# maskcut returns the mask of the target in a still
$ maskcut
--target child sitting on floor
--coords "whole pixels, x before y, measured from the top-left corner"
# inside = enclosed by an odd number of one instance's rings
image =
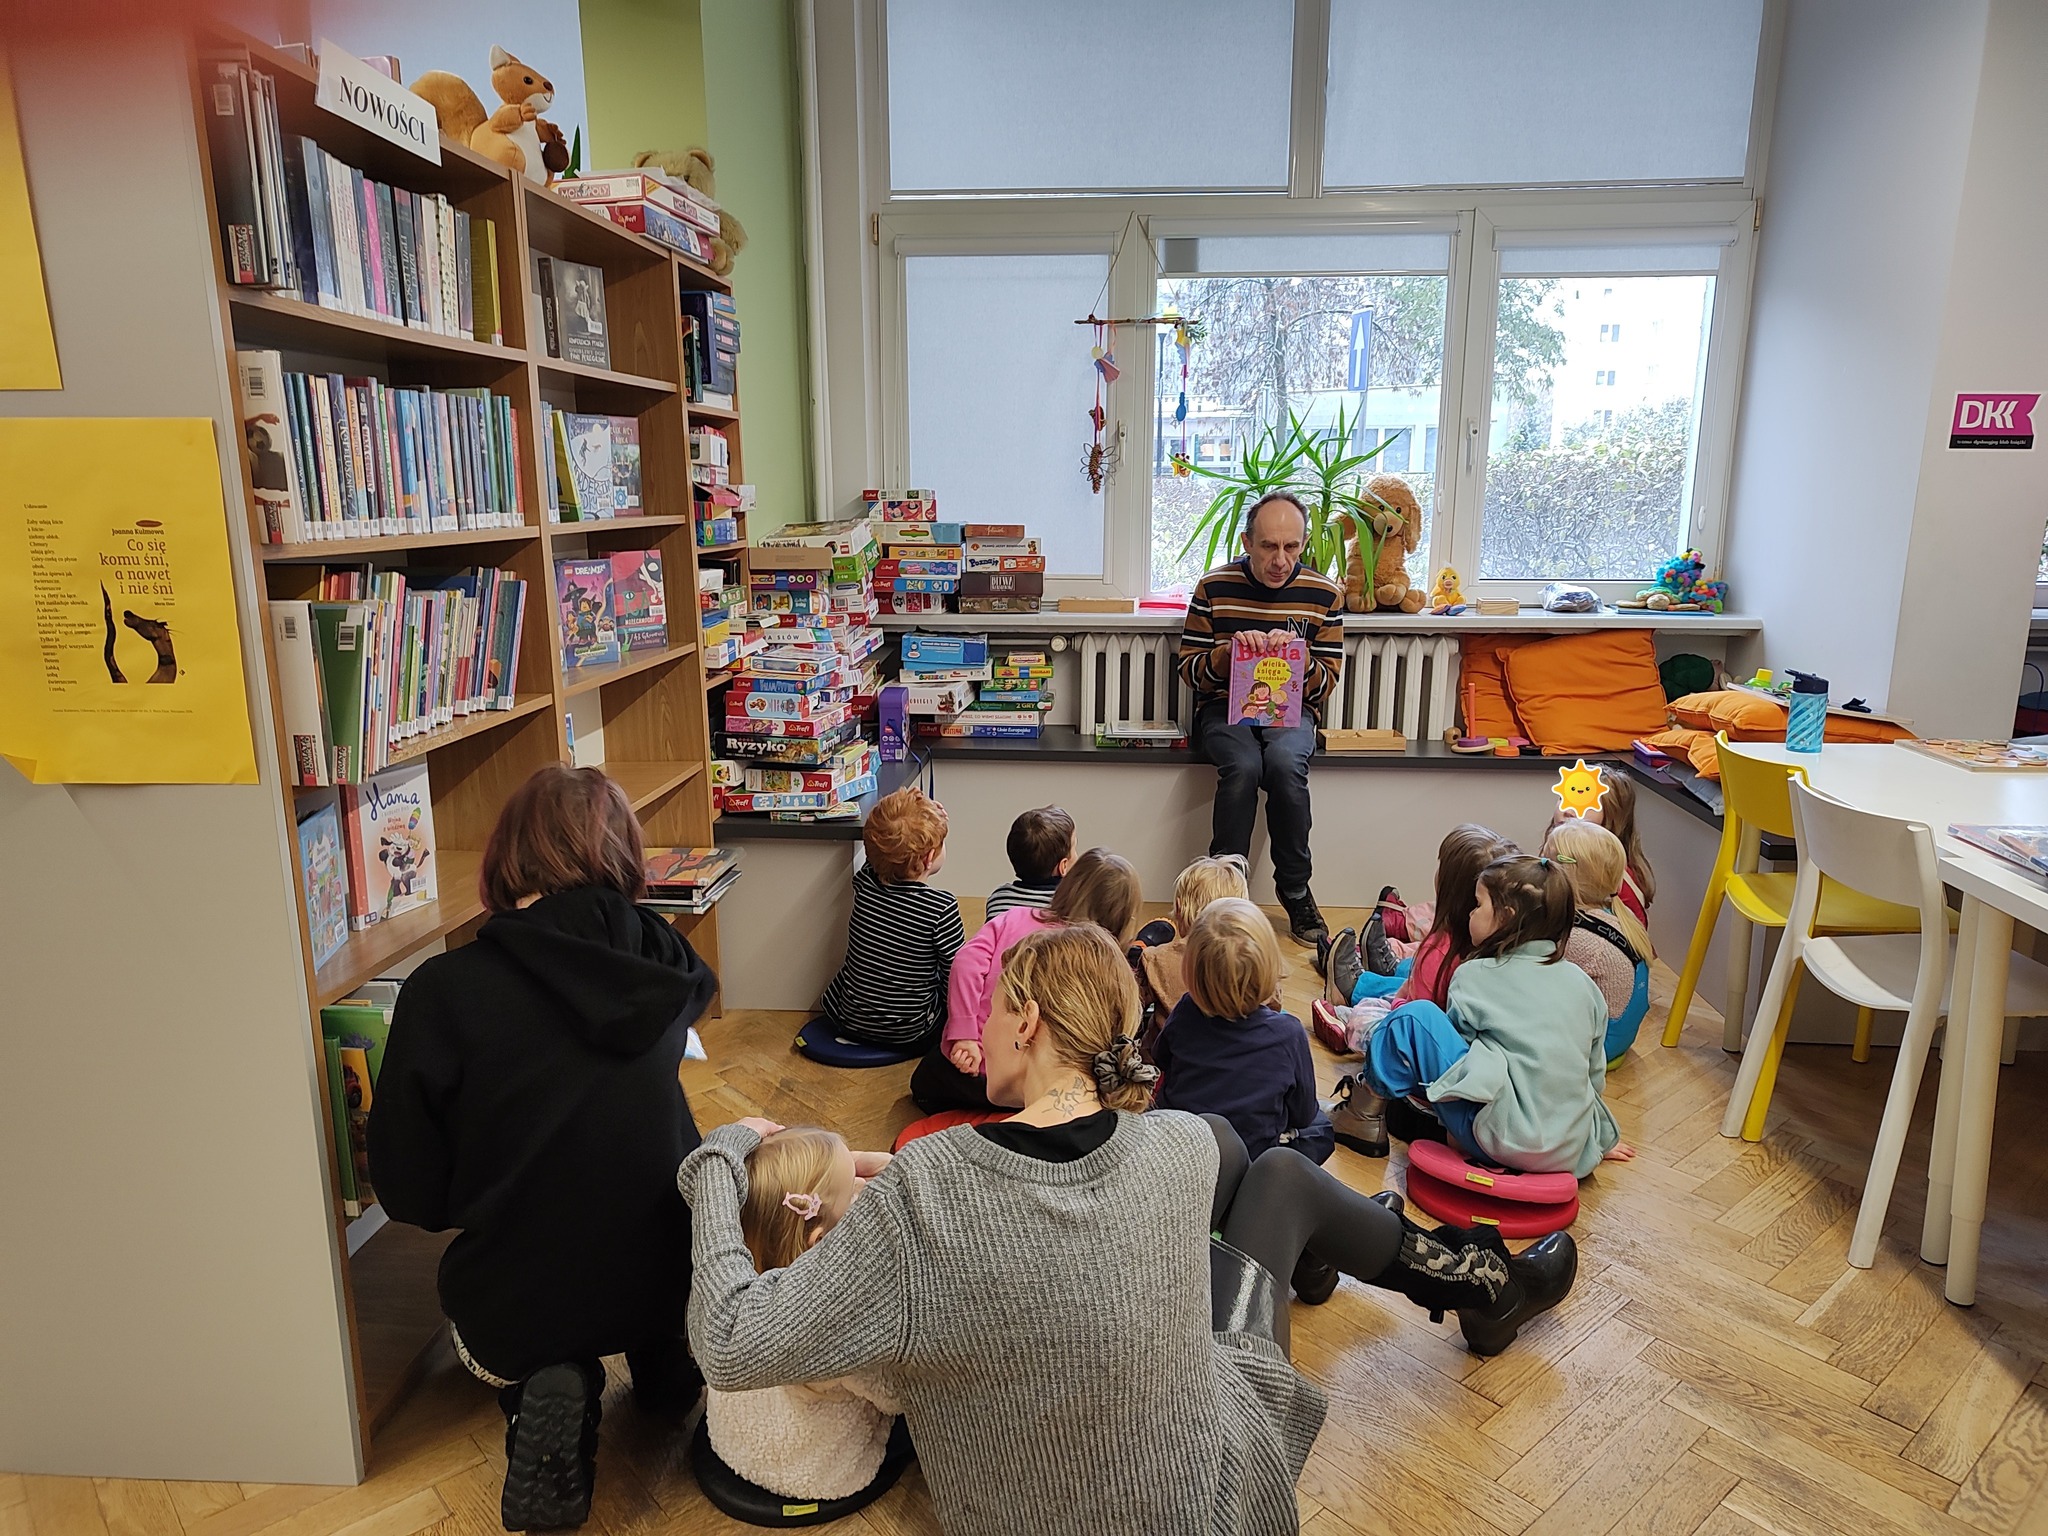
[[[990,893],[984,914],[989,919],[1016,907],[1044,908],[1049,905],[1062,877],[1066,874],[1076,855],[1076,827],[1072,816],[1056,805],[1025,811],[1014,820],[1006,841],[1006,852],[1016,877]]]
[[[1335,1145],[1330,1123],[1317,1104],[1313,1062],[1301,1022],[1278,1008],[1282,961],[1270,920],[1247,898],[1227,897],[1210,902],[1195,919],[1185,941],[1182,970],[1188,988],[1159,1035],[1153,1055],[1163,1077],[1156,1104],[1161,1108],[1218,1114],[1232,1123],[1253,1159],[1275,1145],[1290,1145],[1318,1164],[1328,1160]]]
[[[1550,858],[1513,855],[1491,861],[1481,875],[1469,927],[1474,949],[1449,983],[1447,1009],[1422,1001],[1404,1004],[1376,1023],[1365,1043],[1366,1063],[1358,1077],[1342,1079],[1333,1120],[1381,1115],[1385,1134],[1405,1139],[1446,1139],[1461,1152],[1522,1172],[1569,1172],[1582,1179],[1604,1160],[1634,1157],[1604,1105],[1606,1010],[1598,989],[1582,970],[1563,962],[1562,946],[1572,929],[1575,904],[1566,870]]]
[[[1621,843],[1625,856],[1625,870],[1618,892],[1619,902],[1643,929],[1647,938],[1648,908],[1653,901],[1656,887],[1654,873],[1642,845],[1636,819],[1637,795],[1634,781],[1624,769],[1605,764],[1595,770],[1605,788],[1598,805],[1576,818],[1570,817],[1560,805],[1550,824],[1551,829],[1570,819],[1577,819],[1605,827]]]
[[[1648,962],[1652,952],[1648,937],[1635,917],[1617,902],[1617,894],[1628,873],[1622,843],[1604,827],[1581,818],[1567,818],[1551,829],[1542,851],[1562,865],[1572,885],[1576,908],[1574,927],[1564,946],[1565,958],[1585,971],[1600,989],[1608,1011],[1605,1056],[1611,1063],[1631,1047],[1649,1006]]]
[[[1349,928],[1341,931],[1331,946],[1324,997],[1311,1005],[1311,1025],[1317,1039],[1337,1054],[1358,1054],[1365,1031],[1394,1006],[1421,999],[1445,1007],[1451,977],[1473,948],[1469,922],[1476,903],[1479,873],[1494,859],[1516,851],[1514,843],[1485,827],[1467,822],[1454,827],[1440,843],[1431,926],[1419,944],[1403,980],[1392,986],[1362,966]],[[1380,1150],[1368,1155],[1384,1155],[1384,1142],[1374,1139]]]
[[[867,863],[853,876],[853,903],[844,964],[824,991],[823,1010],[839,1031],[865,1043],[915,1052],[930,1042],[944,1022],[950,969],[964,936],[956,898],[924,882],[943,865],[947,820],[943,806],[914,788],[903,788],[881,798],[870,812],[862,833]]]
[[[872,1484],[890,1452],[907,1453],[907,1437],[898,1433],[896,1447],[890,1446],[901,1409],[879,1381],[857,1377],[736,1392],[708,1389],[705,1416],[713,1450],[734,1473],[788,1500],[809,1502],[848,1497]],[[765,1137],[746,1158],[747,1190],[740,1216],[742,1233],[759,1273],[787,1267],[842,1219],[863,1183],[889,1162],[887,1153],[853,1153],[839,1135],[822,1129],[795,1126]]]
[[[1014,907],[986,923],[959,951],[952,968],[946,1024],[940,1044],[920,1062],[911,1079],[910,1094],[927,1114],[949,1109],[989,1110],[981,1044],[1004,954],[1022,938],[1042,928],[1092,922],[1105,929],[1122,950],[1135,925],[1143,895],[1135,870],[1125,858],[1097,847],[1081,855],[1063,877],[1048,908]]]
[[[1148,1055],[1167,1017],[1187,993],[1183,980],[1183,957],[1186,937],[1203,910],[1212,902],[1227,897],[1248,898],[1248,865],[1243,855],[1230,854],[1196,859],[1175,880],[1173,918],[1145,924],[1129,950],[1142,1006],[1140,1044]]]

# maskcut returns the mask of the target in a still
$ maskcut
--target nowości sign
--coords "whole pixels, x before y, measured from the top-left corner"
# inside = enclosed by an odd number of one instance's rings
[[[438,166],[441,158],[437,120],[431,103],[324,39],[319,43],[316,103],[329,112],[405,148]]]

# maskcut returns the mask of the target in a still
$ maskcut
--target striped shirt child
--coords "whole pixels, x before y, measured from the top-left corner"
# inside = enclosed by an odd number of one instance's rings
[[[1284,588],[1266,588],[1254,576],[1247,555],[1200,577],[1191,597],[1180,642],[1177,666],[1182,679],[1195,690],[1198,707],[1228,695],[1229,653],[1216,651],[1216,642],[1242,632],[1289,630],[1310,641],[1310,668],[1304,683],[1304,709],[1321,720],[1325,702],[1334,687],[1342,660],[1344,592],[1332,579],[1299,564]]]
[[[930,1043],[944,1023],[950,967],[965,937],[955,896],[920,881],[883,881],[870,863],[853,877],[853,904],[845,962],[824,993],[823,1010],[846,1035],[877,1045],[909,1047]]]
[[[1044,881],[1017,879],[997,887],[988,898],[985,911],[986,918],[992,918],[1007,910],[1023,907],[1043,910],[1049,906],[1059,887],[1059,877]]]

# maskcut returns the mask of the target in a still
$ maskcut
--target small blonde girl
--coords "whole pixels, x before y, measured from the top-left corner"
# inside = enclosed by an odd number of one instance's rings
[[[708,1388],[706,1418],[712,1446],[721,1460],[740,1476],[786,1499],[812,1502],[846,1497],[870,1485],[882,1468],[899,1409],[890,1394],[872,1378],[849,1377],[834,1381],[731,1392]],[[766,1136],[746,1158],[747,1192],[740,1214],[742,1234],[759,1273],[787,1267],[825,1236],[843,1217],[866,1180],[889,1162],[887,1154],[854,1153],[838,1134],[814,1127],[791,1127]]]
[[[1183,973],[1186,941],[1200,915],[1212,902],[1226,898],[1249,899],[1248,864],[1244,856],[1233,854],[1196,859],[1176,879],[1171,923],[1153,922],[1139,933],[1130,953],[1145,1014],[1145,1028],[1140,1041],[1149,1049],[1166,1017],[1187,993]]]
[[[1549,831],[1543,851],[1562,867],[1573,889],[1576,911],[1574,926],[1563,947],[1565,958],[1586,972],[1600,989],[1608,1011],[1607,1056],[1610,1063],[1625,1053],[1633,1041],[1648,1007],[1648,961],[1654,955],[1649,936],[1635,916],[1619,899],[1629,870],[1626,848],[1616,835],[1601,824],[1574,817],[1562,820]]]

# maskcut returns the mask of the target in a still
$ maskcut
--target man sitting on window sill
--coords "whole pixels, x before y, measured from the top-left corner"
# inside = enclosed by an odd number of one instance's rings
[[[1265,789],[1276,888],[1296,942],[1314,947],[1327,931],[1311,890],[1309,766],[1324,705],[1336,683],[1341,662],[1343,594],[1338,584],[1301,564],[1307,528],[1306,512],[1295,496],[1281,491],[1262,498],[1248,514],[1243,557],[1202,576],[1191,596],[1178,653],[1178,670],[1196,697],[1195,744],[1218,768],[1210,854],[1248,854],[1261,786]],[[1256,649],[1271,649],[1299,636],[1310,643],[1301,725],[1288,728],[1233,723],[1227,717],[1232,641],[1242,633]]]

